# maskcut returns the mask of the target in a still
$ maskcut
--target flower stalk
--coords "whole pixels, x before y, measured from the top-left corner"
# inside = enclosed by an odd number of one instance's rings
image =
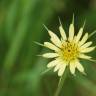
[[[59,96],[60,93],[64,84],[67,77],[68,69],[67,67],[64,73],[60,78],[58,85],[58,86],[54,95],[55,96]]]

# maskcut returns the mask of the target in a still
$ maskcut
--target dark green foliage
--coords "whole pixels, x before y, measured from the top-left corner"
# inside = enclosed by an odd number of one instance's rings
[[[44,29],[43,24],[47,25],[50,29],[54,30],[58,35],[58,25],[59,27],[58,15],[61,19],[63,24],[66,31],[68,31],[68,27],[72,19],[73,12],[75,15],[75,23],[76,33],[78,30],[82,25],[85,19],[87,20],[86,25],[84,31],[89,33],[89,35],[92,31],[96,30],[96,1],[94,0],[62,0],[0,0],[0,96],[53,96],[59,81],[59,78],[56,73],[51,72],[53,71],[43,72],[46,70],[46,66],[48,62],[48,60],[38,56],[37,55],[42,53],[47,50],[44,49],[40,46],[35,44],[34,41],[41,42],[48,41],[48,36],[49,38],[47,31]],[[84,61],[86,62],[82,62],[85,68],[87,75],[88,76],[84,76],[80,73],[76,71],[77,75],[76,77],[70,75],[70,73],[69,73],[62,90],[61,91],[60,96],[96,96],[96,65],[95,63]],[[89,39],[93,41],[94,46],[96,43],[95,35]],[[96,55],[93,51],[93,57],[96,57]]]

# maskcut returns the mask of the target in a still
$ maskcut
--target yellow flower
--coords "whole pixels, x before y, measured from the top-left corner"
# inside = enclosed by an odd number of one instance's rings
[[[50,68],[54,67],[54,72],[58,71],[58,76],[62,76],[64,72],[66,67],[68,66],[70,70],[70,71],[74,76],[76,67],[80,72],[85,73],[84,70],[83,66],[82,65],[79,60],[81,57],[81,59],[85,59],[90,60],[92,57],[85,54],[88,53],[94,50],[95,48],[96,47],[91,47],[89,46],[93,43],[91,42],[86,42],[88,38],[88,33],[85,33],[83,37],[82,34],[83,36],[83,28],[84,26],[80,28],[80,29],[77,35],[75,34],[74,27],[74,23],[72,22],[69,27],[69,35],[67,38],[65,31],[62,26],[61,22],[60,21],[59,31],[60,29],[61,38],[59,39],[57,35],[50,30],[45,26],[48,31],[49,34],[51,38],[50,37],[51,43],[49,42],[44,42],[44,46],[54,51],[52,52],[43,54],[42,56],[46,58],[51,58],[55,59],[53,60],[52,61],[48,63],[47,67]]]

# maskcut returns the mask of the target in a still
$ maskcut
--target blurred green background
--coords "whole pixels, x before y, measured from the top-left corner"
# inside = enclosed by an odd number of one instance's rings
[[[42,43],[49,40],[49,36],[43,25],[44,24],[50,29],[54,31],[55,33],[59,35],[58,29],[59,25],[58,17],[60,17],[64,28],[65,28],[67,34],[69,25],[72,20],[73,12],[75,15],[75,27],[76,33],[80,27],[81,27],[85,20],[86,18],[86,23],[84,31],[89,33],[93,32],[96,28],[96,0],[0,0],[0,96],[53,96],[58,84],[59,78],[56,73],[51,72],[53,71],[46,72],[48,73],[40,74],[43,72],[47,69],[46,66],[48,62],[48,60],[38,56],[36,55],[43,53],[48,50],[47,49],[35,44],[34,41],[36,41]],[[84,67],[87,74],[87,76],[83,76],[82,74],[77,71],[76,72],[77,76],[68,75],[65,81],[65,83],[61,91],[60,96],[96,96],[96,64],[88,61],[82,61]],[[95,35],[89,40],[93,40],[93,45],[96,44],[96,40]],[[94,58],[96,57],[96,53],[94,52],[91,54]]]

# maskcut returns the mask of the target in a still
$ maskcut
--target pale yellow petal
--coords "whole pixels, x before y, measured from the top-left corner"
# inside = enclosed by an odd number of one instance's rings
[[[58,60],[54,60],[50,62],[47,64],[47,66],[48,68],[53,67],[57,64],[58,64]]]
[[[83,28],[81,27],[76,37],[76,41],[77,43],[80,39],[83,33]]]
[[[55,66],[54,71],[55,72],[59,70],[62,64],[61,62],[57,62],[59,63]]]
[[[62,65],[59,70],[58,72],[58,76],[62,76],[64,72],[67,65],[66,64],[62,64]]]
[[[42,55],[44,58],[51,58],[58,57],[58,54],[56,53],[46,53]]]
[[[80,58],[85,59],[89,59],[93,57],[89,56],[88,56],[84,54],[80,54],[79,57]]]
[[[92,51],[96,48],[94,47],[90,47],[86,48],[82,50],[80,50],[80,52],[85,53],[87,53]]]
[[[51,43],[49,42],[44,42],[44,46],[52,50],[57,51],[60,49]]]
[[[83,68],[82,64],[79,63],[81,62],[77,62],[76,65],[77,68],[80,72],[85,73],[84,70],[84,66]]]
[[[83,45],[87,40],[88,38],[88,33],[85,33],[85,34],[82,39],[79,43],[79,46]]]
[[[62,59],[57,58],[56,60],[58,61],[58,65],[57,63],[54,69],[54,73],[55,72],[57,71],[61,68],[62,64],[66,64],[63,59],[63,62]]]
[[[61,36],[63,40],[67,40],[66,34],[61,24],[59,27],[59,28]]]
[[[70,24],[69,31],[69,39],[68,37],[69,41],[72,41],[74,37],[74,25],[72,24]]]
[[[62,43],[61,42],[57,35],[51,31],[49,30],[48,32],[51,37],[51,41],[57,46],[60,47]]]
[[[92,42],[88,42],[86,43],[80,47],[81,50],[88,47],[92,44]]]
[[[70,63],[70,70],[71,74],[75,74],[76,63],[77,62],[73,61],[71,62]]]

